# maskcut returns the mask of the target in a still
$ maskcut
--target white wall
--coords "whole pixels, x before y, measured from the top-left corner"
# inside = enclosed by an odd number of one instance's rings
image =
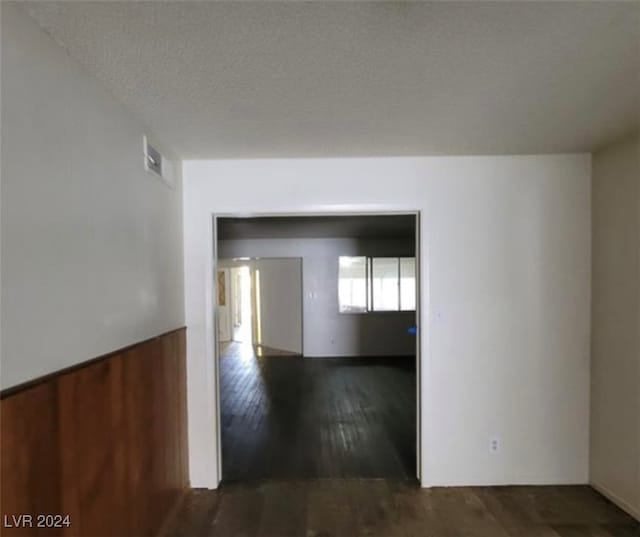
[[[188,397],[191,483],[195,486],[214,486],[217,482],[216,455],[212,299],[212,213],[226,214],[406,211],[421,210],[422,294],[421,366],[421,451],[424,485],[457,485],[515,483],[585,483],[588,479],[590,245],[590,155],[553,155],[543,156],[188,161],[184,163],[185,298],[188,333]],[[489,453],[489,440],[494,435],[503,439],[500,454]]]
[[[308,357],[398,355],[415,355],[416,338],[407,334],[407,329],[415,324],[415,314],[410,312],[397,312],[358,314],[340,314],[338,300],[338,257],[363,255],[374,256],[414,256],[415,241],[402,239],[375,239],[320,238],[282,239],[248,239],[219,241],[219,257],[287,257],[298,256],[303,258],[303,311],[304,355]]]
[[[593,253],[592,332],[591,427],[590,478],[595,486],[640,519],[640,135],[636,136],[596,152],[593,162]]]
[[[6,388],[184,325],[181,194],[180,177],[174,191],[143,170],[142,139],[144,130],[132,116],[16,6],[2,2],[2,194],[1,205],[2,275],[2,388]]]

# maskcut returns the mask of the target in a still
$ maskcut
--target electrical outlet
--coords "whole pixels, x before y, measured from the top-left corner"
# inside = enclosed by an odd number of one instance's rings
[[[490,437],[490,442],[489,449],[491,453],[499,453],[501,449],[501,442],[499,437],[492,437],[491,439]]]

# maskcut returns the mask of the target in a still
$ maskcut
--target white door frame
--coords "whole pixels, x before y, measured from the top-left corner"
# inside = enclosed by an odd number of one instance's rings
[[[211,294],[209,298],[217,298],[218,242],[218,218],[296,217],[362,216],[381,216],[402,215],[415,216],[416,299],[416,456],[416,477],[422,487],[424,481],[422,454],[422,403],[423,395],[422,370],[426,363],[426,357],[422,351],[422,338],[426,336],[421,321],[421,313],[423,306],[428,312],[428,304],[423,304],[421,291],[423,268],[428,266],[427,260],[428,252],[422,252],[420,245],[422,220],[420,210],[399,210],[390,208],[389,210],[358,211],[262,212],[211,212],[212,248],[212,256],[208,256],[206,274],[210,276]],[[220,393],[219,346],[217,325],[218,319],[218,310],[217,299],[204,301],[211,305],[210,314],[205,316],[205,330],[212,338],[212,348],[206,348],[207,359],[213,362],[216,409],[215,418],[216,455],[217,481],[214,487],[218,487],[223,477],[222,473],[221,418]]]

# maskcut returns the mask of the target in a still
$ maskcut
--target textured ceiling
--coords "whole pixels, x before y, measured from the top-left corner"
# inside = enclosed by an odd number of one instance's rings
[[[151,2],[46,1],[20,3],[38,23],[118,97],[158,136],[185,158],[276,157],[398,155],[541,153],[591,150],[638,127],[640,112],[640,3],[496,2],[387,3],[383,2]]]
[[[403,215],[364,215],[360,216],[287,217],[226,218],[218,219],[218,238],[223,240],[234,239],[295,238],[415,238],[415,216]]]

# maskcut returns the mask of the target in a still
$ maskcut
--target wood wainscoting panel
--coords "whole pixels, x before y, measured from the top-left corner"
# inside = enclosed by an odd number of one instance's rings
[[[179,358],[177,362],[177,375],[178,381],[177,386],[181,388],[178,393],[178,410],[177,431],[178,448],[177,457],[180,462],[177,466],[178,470],[177,480],[179,484],[189,483],[188,452],[188,416],[186,390],[187,382],[186,356],[187,352],[186,339],[186,330],[182,330],[175,333],[175,337],[177,348],[177,355]]]
[[[2,517],[0,533],[7,536],[50,535],[69,537],[139,537],[157,535],[167,515],[188,487],[185,339],[184,329],[179,329],[86,363],[2,395],[0,406],[2,426],[1,451],[2,465],[0,506]],[[21,514],[40,514],[69,514],[70,526],[52,529],[6,527],[5,515],[11,527],[12,516]]]
[[[58,390],[62,479],[62,504],[72,523],[64,535],[91,535],[98,537],[113,535],[126,535],[126,509],[128,503],[126,481],[126,436],[122,434],[124,430],[122,400],[123,391],[122,356],[117,355],[86,368],[61,376],[58,381]]]
[[[8,516],[8,523],[14,525],[23,522],[11,517],[26,514],[62,512],[60,493],[60,453],[58,447],[58,410],[56,402],[57,388],[55,382],[45,382],[2,401],[0,409],[1,427],[1,493],[0,500],[2,519],[0,523],[0,534],[5,535],[27,536],[56,535],[60,534],[45,528],[25,528],[10,530],[5,527],[4,517]]]

